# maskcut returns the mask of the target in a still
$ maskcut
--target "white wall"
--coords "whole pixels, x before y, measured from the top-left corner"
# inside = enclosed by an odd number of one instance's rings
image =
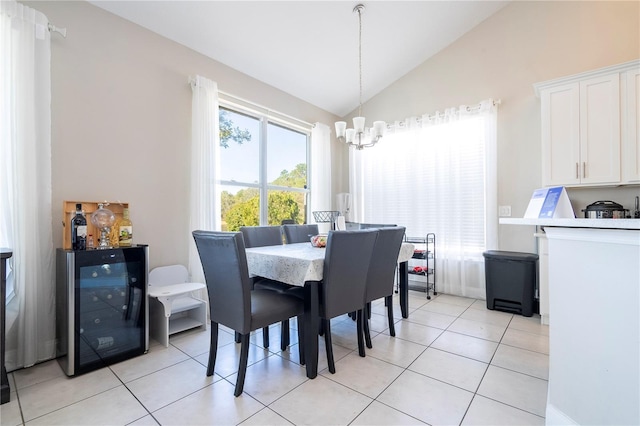
[[[398,80],[363,106],[364,115],[370,120],[383,120],[390,122],[464,104],[473,104],[487,98],[502,99],[498,117],[498,205],[512,205],[512,217],[522,217],[533,190],[541,186],[540,98],[536,98],[532,87],[534,83],[640,58],[640,2],[575,2],[515,1],[501,10],[445,49]],[[568,190],[576,215],[582,217],[581,209],[597,200],[614,200],[628,208],[633,209],[633,197],[640,194],[640,186],[628,188],[584,189]],[[533,228],[501,226],[499,244],[502,250],[535,251]]]
[[[62,245],[62,200],[111,201],[129,202],[134,230],[134,243],[145,243],[150,245],[150,267],[174,263],[187,263],[188,245],[191,241],[188,226],[189,149],[191,122],[191,91],[187,77],[199,74],[216,81],[221,90],[311,123],[318,121],[332,126],[337,117],[195,52],[83,1],[23,2],[41,11],[57,26],[67,28],[67,38],[52,33],[52,149],[54,245]],[[337,148],[334,160],[341,164],[343,152]]]
[[[120,200],[130,202],[136,242],[150,244],[151,266],[187,261],[188,227],[188,147],[190,135],[191,91],[186,78],[197,73],[217,81],[221,90],[310,122],[321,121],[333,127],[335,116],[85,2],[24,2],[46,14],[55,25],[68,28],[67,39],[52,35],[52,122],[54,243],[62,242],[62,200]],[[368,120],[381,119],[389,122],[462,104],[472,104],[489,97],[502,99],[498,120],[499,205],[511,205],[513,217],[522,217],[533,189],[541,186],[540,141],[540,100],[534,96],[533,83],[640,58],[640,2],[572,2],[516,1],[501,10],[459,40],[388,87],[362,108]],[[569,190],[577,216],[586,205],[600,199],[612,199],[630,208],[640,188],[622,188]],[[532,230],[500,227],[500,248],[506,250],[536,251]],[[348,150],[334,141],[332,162],[334,194],[348,191]]]

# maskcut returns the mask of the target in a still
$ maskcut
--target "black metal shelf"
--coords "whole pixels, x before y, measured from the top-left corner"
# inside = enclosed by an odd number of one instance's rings
[[[423,270],[414,270],[410,267],[408,271],[410,275],[426,277],[425,287],[419,286],[409,286],[412,290],[426,291],[427,299],[431,299],[430,292],[431,290],[435,296],[437,295],[436,286],[436,237],[434,233],[429,233],[424,237],[406,237],[406,242],[425,246],[423,251],[422,248],[417,248],[414,252],[412,259],[423,261],[425,262],[421,265],[416,267],[426,268]]]

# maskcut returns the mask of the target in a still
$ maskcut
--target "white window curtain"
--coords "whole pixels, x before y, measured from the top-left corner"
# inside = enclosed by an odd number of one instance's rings
[[[191,80],[192,94],[192,121],[191,154],[190,205],[190,233],[194,230],[220,230],[220,190],[219,177],[220,169],[219,165],[220,157],[219,124],[218,108],[219,104],[217,83],[201,76],[197,76]],[[205,282],[200,259],[193,238],[189,234],[189,269],[192,281],[197,282]]]
[[[496,248],[497,236],[496,128],[497,108],[492,100],[487,100],[474,107],[451,108],[435,115],[409,119],[396,125],[376,146],[360,151],[350,150],[350,189],[353,195],[354,214],[357,221],[373,223],[392,223],[407,226],[407,236],[424,238],[427,233],[436,233],[436,250],[437,292],[485,299],[485,288],[483,251]]]
[[[0,188],[0,246],[11,248],[13,252],[11,263],[14,296],[7,307],[6,350],[6,366],[9,371],[34,364],[55,357],[55,302],[54,251],[52,237],[51,176],[51,120],[50,35],[47,27],[48,21],[44,14],[14,1],[0,1],[0,170],[2,181]]]
[[[330,137],[330,128],[325,124],[319,123],[315,123],[312,130],[311,139],[310,184],[311,198],[310,202],[311,212],[332,210],[331,185],[331,160]],[[315,222],[312,214],[309,222]]]

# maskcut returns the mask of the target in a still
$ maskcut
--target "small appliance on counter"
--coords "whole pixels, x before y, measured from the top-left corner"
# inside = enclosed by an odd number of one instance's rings
[[[586,218],[603,219],[608,218],[617,219],[621,219],[629,217],[629,210],[623,208],[623,206],[612,201],[607,200],[605,201],[597,201],[587,206],[583,211]]]

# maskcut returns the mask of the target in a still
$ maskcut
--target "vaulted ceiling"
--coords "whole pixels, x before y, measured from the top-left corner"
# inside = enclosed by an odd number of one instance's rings
[[[357,107],[359,99],[358,46],[358,13],[352,12],[358,1],[139,1],[97,0],[90,3],[212,58],[250,76],[339,116],[344,116]],[[363,103],[427,59],[440,51],[506,5],[508,1],[477,1],[367,1],[362,16],[362,77]]]

